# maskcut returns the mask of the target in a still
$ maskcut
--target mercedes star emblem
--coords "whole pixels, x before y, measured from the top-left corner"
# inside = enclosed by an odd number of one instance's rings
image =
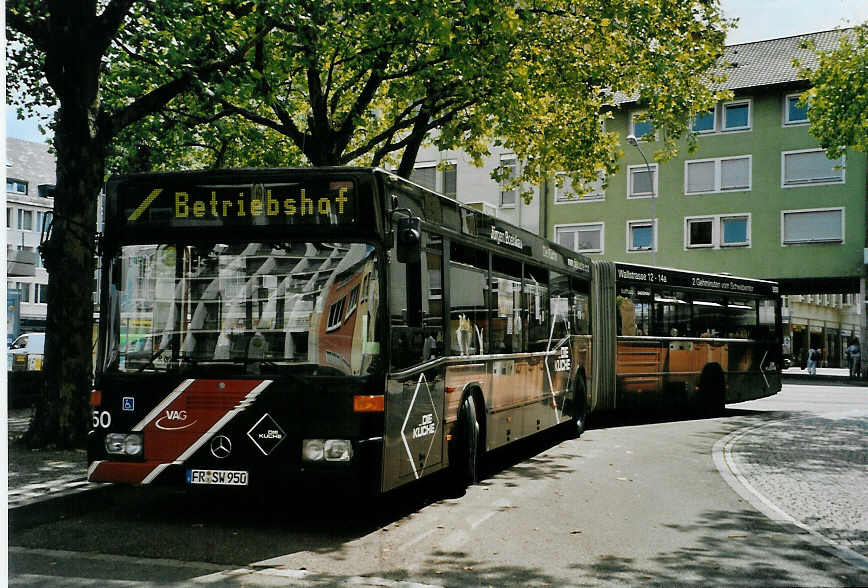
[[[223,435],[220,435],[213,438],[210,445],[210,449],[213,456],[219,459],[227,458],[230,455],[232,446],[229,438]]]

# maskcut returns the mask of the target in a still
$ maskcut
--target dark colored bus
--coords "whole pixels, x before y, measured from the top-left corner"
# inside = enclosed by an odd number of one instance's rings
[[[334,483],[382,493],[448,468],[459,486],[476,481],[481,456],[516,440],[560,425],[581,431],[589,413],[661,401],[720,407],[722,403],[773,394],[780,388],[780,304],[773,283],[591,261],[585,257],[379,169],[311,168],[141,174],[112,178],[107,185],[99,349],[88,452],[90,480],[135,484],[172,483],[196,486],[257,486]]]

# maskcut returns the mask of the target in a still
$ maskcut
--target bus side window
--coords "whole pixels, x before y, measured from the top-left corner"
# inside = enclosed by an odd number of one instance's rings
[[[493,353],[514,353],[523,351],[521,284],[521,263],[495,254],[492,258],[492,268],[493,272],[491,280],[492,299],[490,320],[491,324],[492,349]]]
[[[487,252],[452,242],[450,248],[449,277],[449,287],[450,301],[448,335],[450,339],[450,354],[455,355],[474,355],[488,352],[489,325],[488,320],[489,285],[488,258]]]
[[[525,271],[523,307],[527,310],[527,321],[526,338],[528,351],[542,351],[547,349],[550,332],[548,327],[549,323],[549,300],[548,271],[534,266],[525,265]]]
[[[422,238],[422,252],[419,263],[399,263],[393,250],[390,259],[389,296],[391,344],[391,370],[400,370],[429,361],[443,355],[442,260],[442,239],[423,231]]]
[[[571,292],[571,301],[570,310],[572,334],[583,335],[590,334],[590,309],[589,282],[574,278],[570,278]]]

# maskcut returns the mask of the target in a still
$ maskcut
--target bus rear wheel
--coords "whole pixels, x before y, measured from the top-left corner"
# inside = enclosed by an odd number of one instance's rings
[[[717,364],[709,364],[704,369],[700,377],[699,386],[700,397],[699,400],[699,409],[703,415],[712,416],[716,416],[723,413],[725,402],[725,378],[722,368]]]
[[[458,433],[456,439],[456,446],[452,463],[452,472],[456,489],[461,491],[478,482],[479,474],[479,459],[480,429],[476,409],[476,403],[472,395],[468,395],[461,404],[458,417]]]

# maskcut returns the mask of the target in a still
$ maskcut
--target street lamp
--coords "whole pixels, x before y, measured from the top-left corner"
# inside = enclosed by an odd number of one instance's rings
[[[637,149],[645,163],[648,174],[651,192],[651,209],[652,223],[651,266],[656,265],[655,260],[656,256],[657,234],[656,201],[655,185],[653,172],[647,159],[639,145],[639,141],[635,135],[629,134],[626,138],[627,143]]]

